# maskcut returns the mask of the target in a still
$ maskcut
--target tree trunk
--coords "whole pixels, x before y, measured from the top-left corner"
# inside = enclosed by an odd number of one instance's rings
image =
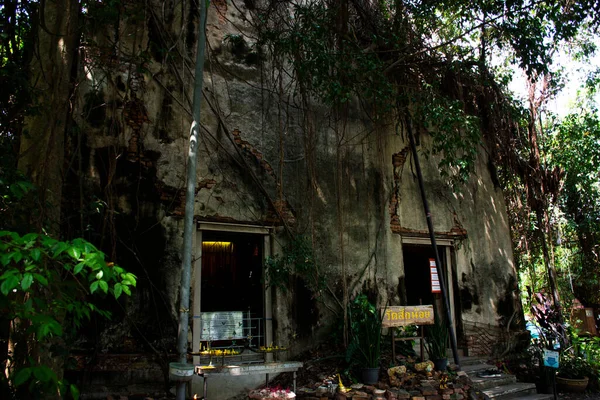
[[[31,67],[31,80],[36,110],[25,119],[20,151],[19,169],[29,177],[39,190],[39,212],[34,223],[38,229],[44,227],[50,234],[58,236],[60,232],[61,204],[62,193],[65,132],[69,115],[71,96],[71,71],[77,50],[79,27],[79,2],[72,0],[49,0],[40,2],[38,31],[34,57]]]
[[[19,169],[28,177],[37,188],[39,193],[37,211],[31,217],[34,228],[39,231],[43,229],[57,239],[60,235],[61,209],[65,136],[69,118],[72,90],[72,69],[79,41],[79,2],[74,0],[46,0],[39,3],[38,23],[34,55],[31,65],[31,84],[34,97],[33,103],[34,111],[25,118],[23,131],[20,144]],[[64,359],[51,353],[50,346],[58,343],[51,342],[41,348],[28,348],[28,355],[35,358],[39,357],[40,363],[49,366],[62,380]],[[22,333],[11,332],[8,347],[15,346],[11,342]],[[17,365],[24,365],[27,361],[26,356],[23,360],[16,359],[12,361]],[[15,321],[15,328],[24,328]]]

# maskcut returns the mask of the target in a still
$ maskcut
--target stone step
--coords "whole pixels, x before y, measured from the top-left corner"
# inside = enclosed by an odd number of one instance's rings
[[[500,385],[493,387],[481,391],[491,399],[514,399],[529,398],[526,396],[536,395],[536,389],[535,384],[529,383],[514,383],[505,385]]]
[[[507,374],[503,374],[499,377],[478,377],[475,373],[474,375],[468,374],[473,384],[473,387],[482,391],[492,388],[500,386],[513,384],[517,382],[514,375]]]
[[[461,366],[461,368],[465,366],[480,364],[484,364],[488,361],[488,357],[476,356],[470,357],[464,356],[460,356],[459,358],[459,362]],[[452,356],[450,352],[448,357],[450,361],[453,361],[453,357]],[[455,363],[451,362],[452,366],[453,365]]]
[[[532,394],[534,395],[522,396],[524,397],[519,397],[519,399],[532,400],[553,400],[554,398],[555,397],[551,394]]]
[[[471,378],[475,378],[477,373],[491,368],[494,368],[494,366],[489,364],[482,363],[480,364],[474,364],[462,366],[461,364],[461,370],[467,373]]]

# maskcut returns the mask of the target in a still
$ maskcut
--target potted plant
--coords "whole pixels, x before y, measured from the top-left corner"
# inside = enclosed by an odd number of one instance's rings
[[[566,348],[568,343],[568,336],[559,311],[554,305],[551,299],[543,293],[535,293],[534,295],[528,286],[528,291],[530,303],[530,311],[533,318],[527,326],[531,334],[531,341],[529,352],[533,357],[533,364],[538,367],[535,382],[538,393],[550,394],[554,392],[553,379],[555,372],[555,368],[545,367],[543,359],[544,350],[557,350]]]
[[[443,325],[436,314],[435,324],[427,327],[426,332],[426,342],[425,347],[430,359],[434,364],[436,370],[443,371],[447,370],[447,354],[448,334],[447,327]]]
[[[379,372],[379,365],[381,353],[381,340],[382,318],[381,314],[374,304],[371,303],[365,294],[360,294],[353,301],[348,311],[350,326],[350,340],[346,354],[346,360],[360,367],[362,376],[363,383],[372,384],[378,382]]]
[[[589,380],[588,375],[592,369],[589,363],[582,357],[565,351],[561,356],[556,381],[559,391],[568,392],[583,392],[586,390]]]

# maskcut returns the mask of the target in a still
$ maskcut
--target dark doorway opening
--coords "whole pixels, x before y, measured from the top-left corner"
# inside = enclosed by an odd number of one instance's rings
[[[441,300],[441,296],[432,292],[429,260],[435,258],[433,250],[431,246],[419,245],[403,245],[403,252],[405,279],[406,305],[421,305],[436,304],[438,299]],[[440,254],[441,261],[444,265],[443,247],[439,246],[438,251]]]
[[[202,238],[201,308],[203,312],[222,311],[243,311],[246,315],[249,311],[253,318],[262,318],[264,313],[262,274],[263,250],[263,235],[225,232],[203,231]]]

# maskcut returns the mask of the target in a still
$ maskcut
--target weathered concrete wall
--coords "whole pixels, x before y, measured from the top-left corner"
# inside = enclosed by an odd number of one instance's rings
[[[276,250],[288,240],[280,217],[294,233],[311,236],[322,273],[330,275],[328,282],[331,293],[321,297],[325,304],[277,291],[274,298],[275,342],[301,349],[326,333],[340,309],[333,296],[342,299],[342,255],[351,296],[366,287],[376,293],[381,303],[400,304],[399,283],[404,275],[402,249],[404,237],[427,237],[427,228],[407,141],[390,126],[374,126],[358,107],[342,117],[316,104],[307,117],[288,78],[253,56],[251,34],[243,17],[250,17],[244,1],[212,2],[208,20],[209,51],[205,67],[205,101],[202,108],[203,129],[199,155],[196,215],[199,220],[248,223],[275,227]],[[123,245],[116,257],[131,264],[142,282],[135,301],[130,306],[140,323],[163,324],[170,327],[160,333],[168,348],[177,312],[185,168],[192,83],[190,61],[194,59],[196,32],[194,9],[164,4],[142,15],[121,20],[117,38],[112,27],[104,27],[95,46],[88,46],[82,71],[76,116],[84,141],[88,187],[120,216],[105,214],[97,222],[104,227],[101,233],[119,244],[127,234],[137,247]],[[463,320],[495,324],[513,312],[510,294],[516,279],[503,195],[493,182],[483,147],[473,176],[461,193],[452,192],[439,175],[436,157],[421,158],[436,231],[442,237],[454,240],[455,276]],[[311,326],[297,326],[291,311],[296,304],[310,305],[319,313]],[[108,37],[107,43],[117,43],[115,58],[102,47],[102,37]],[[161,313],[148,312],[153,301],[159,298]],[[420,151],[429,149],[429,137],[422,134]],[[133,330],[130,322],[124,322],[124,330]],[[169,38],[182,38],[169,47]]]

